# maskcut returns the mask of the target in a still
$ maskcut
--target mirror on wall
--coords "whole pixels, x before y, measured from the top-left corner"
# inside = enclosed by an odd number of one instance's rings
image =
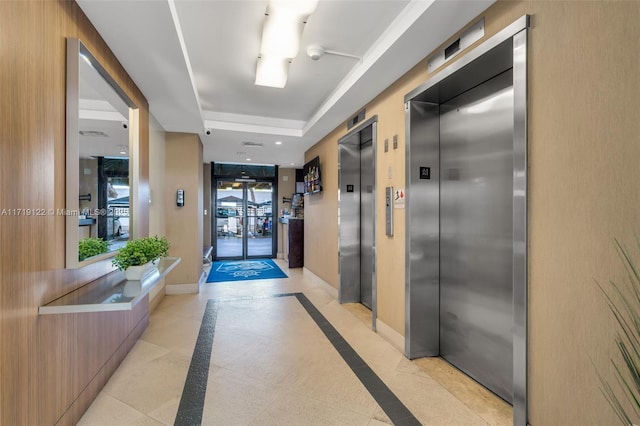
[[[78,39],[67,39],[67,123],[66,146],[66,268],[78,268],[111,256],[128,241],[132,231],[133,207],[130,202],[130,195],[133,191],[131,174],[132,164],[131,152],[135,151],[137,122],[136,106],[95,57]]]

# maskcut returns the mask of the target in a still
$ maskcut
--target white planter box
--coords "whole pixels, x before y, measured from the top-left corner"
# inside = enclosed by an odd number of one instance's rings
[[[150,274],[156,269],[156,265],[151,262],[145,263],[147,264],[136,266],[131,266],[127,268],[125,272],[127,280],[134,281],[138,281],[143,280],[146,276]]]

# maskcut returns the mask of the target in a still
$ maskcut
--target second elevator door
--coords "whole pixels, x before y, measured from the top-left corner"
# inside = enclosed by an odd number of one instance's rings
[[[364,141],[360,146],[360,186],[361,190],[360,199],[360,288],[361,303],[372,310],[373,258],[373,240],[374,218],[373,214],[374,206],[373,194],[374,176],[374,169],[373,148],[371,139]],[[363,140],[367,135],[363,130],[362,135]]]
[[[512,286],[513,262],[513,101],[512,72],[508,71],[440,106],[440,170],[441,176],[440,233],[440,350],[443,357],[508,401],[512,402],[513,348],[512,328],[513,320]]]

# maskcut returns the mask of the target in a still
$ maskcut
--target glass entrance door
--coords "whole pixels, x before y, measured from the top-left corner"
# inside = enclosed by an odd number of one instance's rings
[[[261,257],[274,257],[272,204],[273,200],[273,184],[269,182],[254,182],[223,180],[218,180],[216,186],[216,259],[243,259]]]
[[[247,202],[247,220],[248,230],[246,238],[246,257],[273,257],[273,244],[272,221],[273,217],[272,210],[272,202],[273,188],[271,182],[246,182]]]

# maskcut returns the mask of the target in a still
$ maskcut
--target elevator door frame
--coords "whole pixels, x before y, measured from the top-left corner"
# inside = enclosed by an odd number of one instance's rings
[[[440,238],[439,171],[439,105],[509,69],[513,69],[514,113],[513,165],[513,313],[513,425],[527,425],[527,37],[529,17],[525,15],[447,67],[405,96],[406,130],[406,220],[405,317],[405,355],[410,358],[439,355],[440,312],[439,251]],[[412,150],[412,144],[427,149]],[[428,179],[426,171],[425,167],[430,167]]]
[[[372,279],[372,329],[376,331],[377,307],[376,227],[377,214],[375,206],[377,205],[377,178],[376,174],[377,166],[376,146],[377,142],[377,114],[350,131],[338,141],[338,268],[338,299],[339,303],[361,303],[360,290],[360,270],[358,266],[358,282],[353,278],[355,268],[353,268],[355,256],[354,249],[354,240],[360,241],[360,215],[358,211],[358,227],[356,232],[353,227],[353,197],[347,195],[347,185],[355,185],[354,191],[360,191],[360,170],[357,175],[358,179],[357,183],[353,182],[354,177],[345,175],[345,169],[340,165],[345,145],[349,144],[350,139],[368,127],[372,126],[372,152],[374,168],[373,173],[373,189],[372,193],[373,205],[373,212]],[[361,139],[357,143],[359,154]],[[358,249],[357,255],[359,260],[360,253]],[[358,209],[360,204],[358,196]],[[358,154],[358,166],[360,160]]]

